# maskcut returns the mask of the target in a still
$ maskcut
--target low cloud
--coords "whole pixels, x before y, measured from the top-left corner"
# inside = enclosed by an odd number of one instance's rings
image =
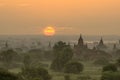
[[[74,30],[73,27],[56,27],[56,30],[57,34],[72,34]]]
[[[57,30],[72,30],[74,28],[70,27],[56,27]]]

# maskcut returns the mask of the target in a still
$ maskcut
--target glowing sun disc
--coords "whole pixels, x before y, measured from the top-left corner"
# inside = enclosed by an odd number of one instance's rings
[[[55,34],[55,29],[52,27],[46,27],[44,30],[44,35],[47,36],[54,36]]]

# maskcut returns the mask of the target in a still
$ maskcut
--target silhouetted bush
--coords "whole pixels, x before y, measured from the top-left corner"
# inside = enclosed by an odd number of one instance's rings
[[[73,73],[78,74],[83,71],[83,67],[84,68],[82,64],[78,62],[69,62],[71,63],[67,63],[65,66],[64,71],[66,73]]]
[[[109,64],[103,67],[103,72],[110,71],[114,72],[118,71],[117,66],[114,64]]]
[[[51,80],[51,77],[46,69],[42,68],[38,67],[40,68],[28,68],[24,69],[23,67],[21,75],[24,76],[25,79],[30,80],[35,80],[33,79],[42,80]]]

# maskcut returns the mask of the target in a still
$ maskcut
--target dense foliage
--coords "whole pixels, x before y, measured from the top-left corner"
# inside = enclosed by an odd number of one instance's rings
[[[67,63],[71,60],[73,56],[73,52],[70,46],[71,45],[68,45],[65,43],[61,41],[57,43],[56,43],[53,48],[54,50],[54,57],[55,57],[51,65],[51,69],[55,71],[62,71],[66,63]]]
[[[4,67],[9,68],[13,64],[14,60],[17,60],[18,57],[18,54],[13,50],[12,49],[8,49],[8,50],[3,51],[0,53],[0,58],[2,62],[4,63]],[[15,59],[16,58],[16,59]]]

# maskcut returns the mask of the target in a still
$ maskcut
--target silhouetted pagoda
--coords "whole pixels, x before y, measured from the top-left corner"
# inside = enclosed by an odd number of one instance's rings
[[[103,51],[107,49],[107,47],[104,43],[103,39],[101,37],[101,39],[98,45],[97,46],[98,51],[99,50],[103,50]]]
[[[81,50],[82,48],[82,50],[87,49],[87,44],[84,44],[84,40],[83,39],[81,34],[80,37],[78,41],[78,44],[73,46],[75,47],[73,48]]]
[[[103,56],[109,59],[110,58],[112,57],[106,52],[105,51],[107,47],[106,46],[104,43],[102,37],[98,45],[93,47],[93,49],[89,49],[87,45],[88,44],[84,44],[84,41],[81,34],[80,37],[78,41],[78,43],[76,46],[74,43],[74,52],[75,54],[74,55],[75,59],[84,60],[92,60],[96,59],[100,57],[104,57]]]
[[[119,49],[117,49],[117,45],[115,43],[113,46],[113,52],[115,52]]]
[[[84,40],[83,39],[81,34],[78,40],[78,44],[73,46],[75,47],[74,48],[75,56],[78,56],[82,54],[87,53],[85,52],[89,49],[88,48],[87,44],[84,44]]]

